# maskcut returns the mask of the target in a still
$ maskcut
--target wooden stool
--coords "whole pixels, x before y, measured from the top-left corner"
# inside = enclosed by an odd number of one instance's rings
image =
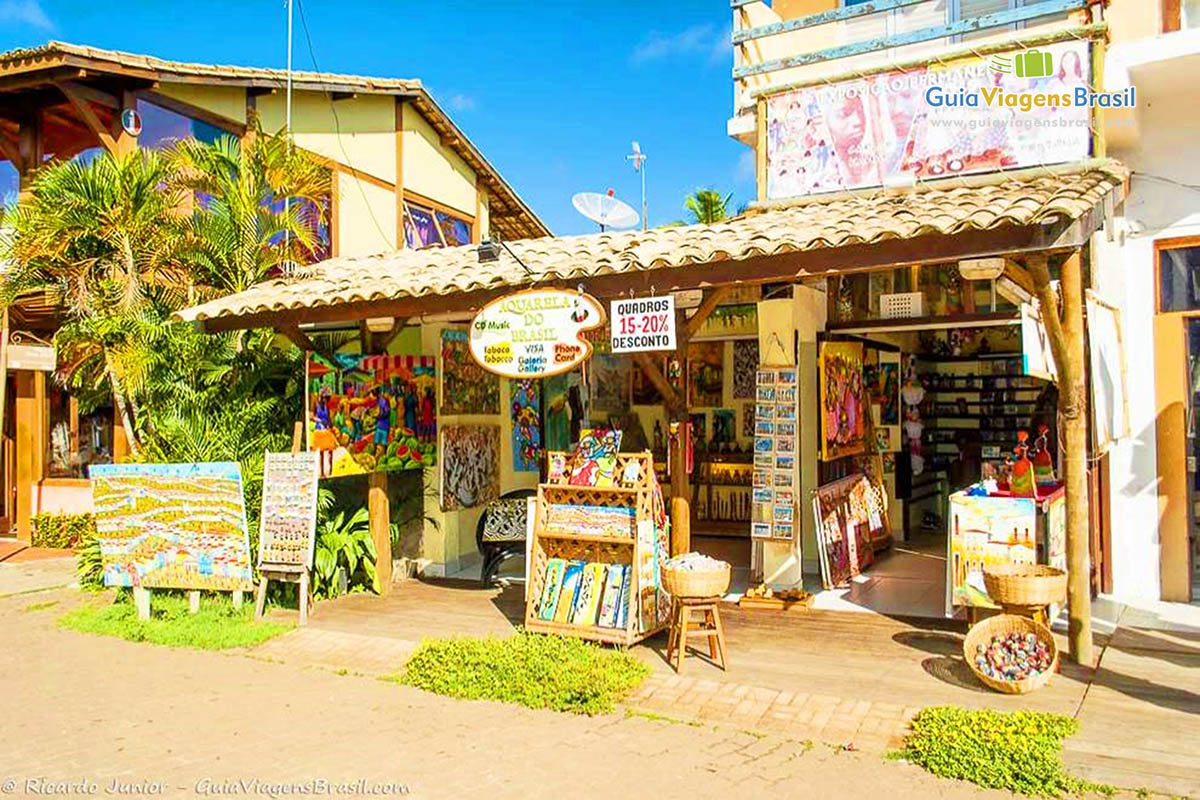
[[[1052,627],[1048,612],[1049,610],[1048,606],[1042,605],[1006,604],[1001,604],[1002,613],[1026,617],[1042,625],[1048,629]]]
[[[683,658],[687,649],[689,635],[707,637],[709,645],[709,656],[715,663],[718,658],[718,649],[721,669],[728,671],[727,647],[719,612],[719,597],[710,598],[673,598],[667,653],[667,661],[673,665],[677,673],[681,671]],[[701,616],[699,622],[693,622],[692,617],[693,612],[699,612]]]
[[[259,566],[260,580],[257,588],[255,619],[261,619],[264,613],[268,583],[272,580],[280,582],[292,582],[298,584],[299,625],[303,626],[307,624],[310,610],[310,602],[311,586],[309,570],[301,565],[286,565],[273,564]]]

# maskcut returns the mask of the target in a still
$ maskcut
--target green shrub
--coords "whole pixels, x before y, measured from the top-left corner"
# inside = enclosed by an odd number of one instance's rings
[[[228,595],[202,596],[199,612],[193,615],[189,611],[189,602],[184,594],[156,590],[152,595],[151,619],[145,622],[138,619],[130,592],[120,592],[113,603],[105,605],[84,605],[69,612],[59,619],[60,626],[80,632],[119,637],[131,641],[200,649],[215,650],[253,646],[286,632],[291,626],[286,624],[254,620],[252,603],[247,603],[235,610]]]
[[[76,575],[80,588],[89,591],[97,591],[104,588],[102,555],[99,543],[93,531],[87,533],[76,548]]]
[[[912,731],[898,755],[941,777],[965,780],[986,788],[994,788],[1028,795],[1053,796],[1101,788],[1065,774],[1061,757],[1062,741],[1077,731],[1077,721],[1066,716],[1041,712],[1018,711],[1009,713],[944,706],[923,709],[912,721]]]
[[[95,537],[95,520],[93,514],[67,514],[39,513],[32,517],[32,531],[31,544],[36,547],[57,548],[73,548],[81,545],[85,539]]]
[[[393,680],[439,694],[464,699],[492,699],[526,706],[592,715],[611,711],[617,702],[640,684],[650,671],[646,665],[627,653],[607,650],[571,637],[546,636],[521,632],[508,638],[454,638],[424,641],[407,662],[405,670]]]

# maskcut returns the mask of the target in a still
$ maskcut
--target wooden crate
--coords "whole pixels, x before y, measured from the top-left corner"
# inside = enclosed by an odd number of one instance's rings
[[[565,476],[559,482],[539,484],[531,548],[530,585],[526,603],[525,628],[530,631],[575,636],[595,641],[630,646],[666,628],[668,601],[658,580],[659,564],[669,555],[669,530],[654,525],[654,501],[658,486],[650,452],[618,454],[616,471],[617,485],[609,487],[569,486]],[[553,558],[591,562],[630,564],[629,606],[626,610],[626,625],[622,628],[572,624],[538,619],[537,607],[541,597],[547,563]],[[546,525],[547,507],[552,504],[614,506],[634,509],[634,535],[630,537],[582,534],[551,529]],[[639,479],[631,483],[620,483],[630,461],[640,461]],[[653,580],[646,582],[639,568],[649,558]]]

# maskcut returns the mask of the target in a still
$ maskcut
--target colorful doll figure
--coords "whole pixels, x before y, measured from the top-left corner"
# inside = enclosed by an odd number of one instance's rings
[[[1010,490],[1013,495],[1025,497],[1036,497],[1037,489],[1032,462],[1028,459],[1028,431],[1018,431],[1018,444],[1014,449],[1017,459],[1013,466],[1010,482]]]
[[[1039,489],[1052,488],[1057,485],[1057,481],[1053,461],[1049,450],[1048,439],[1049,427],[1043,424],[1039,426],[1039,435],[1036,441],[1033,459],[1033,468],[1036,483]]]

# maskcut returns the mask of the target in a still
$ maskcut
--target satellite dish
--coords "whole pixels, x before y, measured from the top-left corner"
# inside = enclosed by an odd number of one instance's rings
[[[631,228],[639,223],[640,217],[633,208],[613,196],[612,190],[605,194],[590,192],[580,192],[573,196],[572,203],[576,210],[584,216],[600,225],[601,232],[607,227],[620,228]]]

